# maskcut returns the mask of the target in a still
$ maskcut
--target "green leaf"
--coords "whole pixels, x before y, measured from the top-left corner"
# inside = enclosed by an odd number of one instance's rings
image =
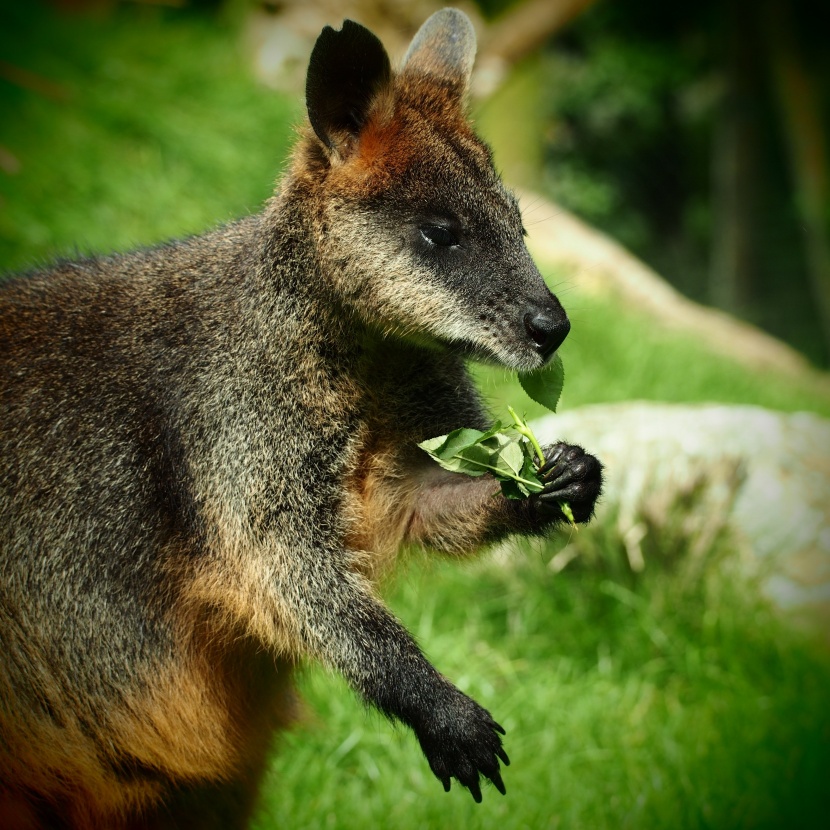
[[[456,456],[469,464],[480,466],[486,470],[493,466],[496,453],[491,449],[481,444],[477,444],[466,447]]]
[[[478,444],[491,438],[502,430],[502,425],[500,421],[496,421],[487,431],[483,432],[479,430],[468,428],[463,428],[455,430],[446,435],[435,437],[422,442],[417,445],[436,459],[449,460],[468,447]]]
[[[503,431],[493,434],[481,441],[481,445],[496,453],[508,444],[515,441],[515,437],[507,434]]]
[[[456,455],[468,447],[473,446],[482,440],[487,434],[478,430],[466,428],[462,428],[449,433],[443,446],[437,451],[437,455],[446,460]]]
[[[508,441],[495,456],[494,465],[500,474],[510,477],[520,475],[524,460],[524,454],[518,441]]]
[[[502,495],[507,498],[516,500],[526,498],[529,494],[526,489],[519,482],[510,479],[500,481]]]
[[[481,437],[479,440],[480,442],[484,442],[490,438],[498,434],[501,434],[503,429],[503,425],[500,420],[496,420],[492,426],[486,432],[482,433]]]
[[[459,452],[472,446],[485,434],[478,430],[466,429],[460,429],[452,432],[447,435],[431,438],[417,445],[426,452],[442,467],[452,472],[460,472],[473,476],[482,475],[488,470],[459,456]]]
[[[446,442],[449,436],[447,435],[443,435],[428,439],[416,445],[421,448],[433,457],[437,458],[437,452]]]
[[[428,451],[433,460],[446,470],[457,473],[463,473],[470,476],[480,476],[489,471],[487,467],[459,456],[455,456],[448,459],[443,459],[433,453]]]
[[[520,373],[518,377],[520,384],[528,396],[535,401],[555,413],[560,398],[564,383],[564,368],[560,357],[558,353],[548,365],[527,373]]]
[[[522,467],[520,473],[521,478],[527,482],[533,483],[526,485],[530,493],[534,493],[541,492],[544,488],[543,484],[536,474],[537,467],[534,459],[529,450],[527,443],[522,445],[525,450],[525,459]]]

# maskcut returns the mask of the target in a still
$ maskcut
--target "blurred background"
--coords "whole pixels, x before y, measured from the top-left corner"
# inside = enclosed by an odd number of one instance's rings
[[[308,717],[277,748],[257,827],[525,827],[817,827],[830,815],[830,359],[830,201],[827,170],[830,121],[830,5],[800,0],[705,0],[692,4],[637,0],[472,0],[462,3],[480,37],[469,110],[506,180],[520,195],[533,254],[572,318],[573,331],[562,351],[567,373],[562,415],[539,423],[540,435],[582,441],[606,461],[610,486],[594,528],[533,545],[504,547],[471,566],[429,562],[417,551],[386,590],[389,601],[440,669],[491,710],[508,731],[507,799],[490,790],[478,808],[463,791],[444,796],[410,736],[366,712],[340,680],[310,667],[302,679]],[[283,170],[302,111],[307,56],[321,27],[351,17],[377,32],[396,61],[425,17],[444,4],[425,0],[0,0],[0,272],[26,270],[58,257],[121,250],[195,233],[259,209]],[[531,416],[543,415],[506,372],[478,367],[475,374],[496,415],[518,401]]]
[[[498,114],[483,119],[509,181],[541,192],[622,243],[686,295],[741,316],[795,346],[819,367],[830,362],[830,206],[827,165],[827,123],[830,116],[830,54],[825,47],[830,7],[805,0],[707,0],[689,5],[643,0],[482,0],[461,5],[476,21],[481,43],[475,90],[475,106]],[[299,100],[308,51],[321,27],[350,15],[375,29],[398,58],[418,25],[438,4],[423,0],[260,0],[54,0],[45,6],[4,1],[7,11],[3,103],[6,117],[19,116],[20,96],[33,92],[65,106],[83,106],[83,93],[72,85],[77,66],[60,66],[72,57],[57,49],[40,74],[15,57],[49,50],[52,8],[85,33],[73,48],[93,61],[91,43],[125,13],[177,29],[190,20],[196,29],[214,25],[225,30],[225,46],[258,80]],[[23,147],[5,145],[0,163],[6,175],[27,174]],[[166,54],[163,34],[157,41],[160,74],[166,62],[185,64],[189,56]],[[2,258],[12,266],[24,260],[4,231]],[[97,68],[107,78],[120,69],[115,53]]]

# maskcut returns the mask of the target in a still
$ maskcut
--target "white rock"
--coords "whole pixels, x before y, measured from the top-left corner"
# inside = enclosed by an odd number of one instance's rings
[[[756,407],[707,404],[689,405],[633,402],[586,407],[541,419],[532,425],[542,443],[564,440],[581,445],[604,461],[608,483],[597,514],[597,523],[615,522],[634,569],[644,568],[642,541],[649,525],[642,518],[675,509],[685,496],[693,504],[686,519],[691,540],[705,546],[707,530],[729,529],[749,563],[763,569],[765,591],[782,607],[814,611],[824,623],[830,623],[830,421],[811,413],[784,414]]]

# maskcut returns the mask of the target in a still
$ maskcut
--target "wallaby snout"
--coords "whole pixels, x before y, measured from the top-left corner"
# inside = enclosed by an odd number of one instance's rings
[[[473,307],[474,313],[468,319],[468,337],[478,348],[469,351],[470,355],[480,360],[520,371],[531,371],[546,363],[563,343],[570,330],[570,323],[563,307],[532,262],[522,240],[518,238],[490,257],[487,270],[472,273],[471,278],[477,285]]]

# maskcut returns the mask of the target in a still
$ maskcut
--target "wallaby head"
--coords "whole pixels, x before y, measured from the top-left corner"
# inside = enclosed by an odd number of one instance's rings
[[[369,30],[347,19],[339,32],[326,26],[315,44],[308,69],[306,96],[311,129],[299,148],[289,186],[300,187],[307,204],[314,205],[313,224],[321,272],[346,306],[381,331],[523,370],[535,368],[547,360],[563,341],[570,327],[564,311],[537,271],[524,244],[522,219],[516,199],[503,185],[494,169],[490,150],[474,133],[465,115],[465,101],[476,48],[474,30],[468,18],[457,10],[445,9],[431,16],[414,37],[399,72],[394,73],[382,44]]]

